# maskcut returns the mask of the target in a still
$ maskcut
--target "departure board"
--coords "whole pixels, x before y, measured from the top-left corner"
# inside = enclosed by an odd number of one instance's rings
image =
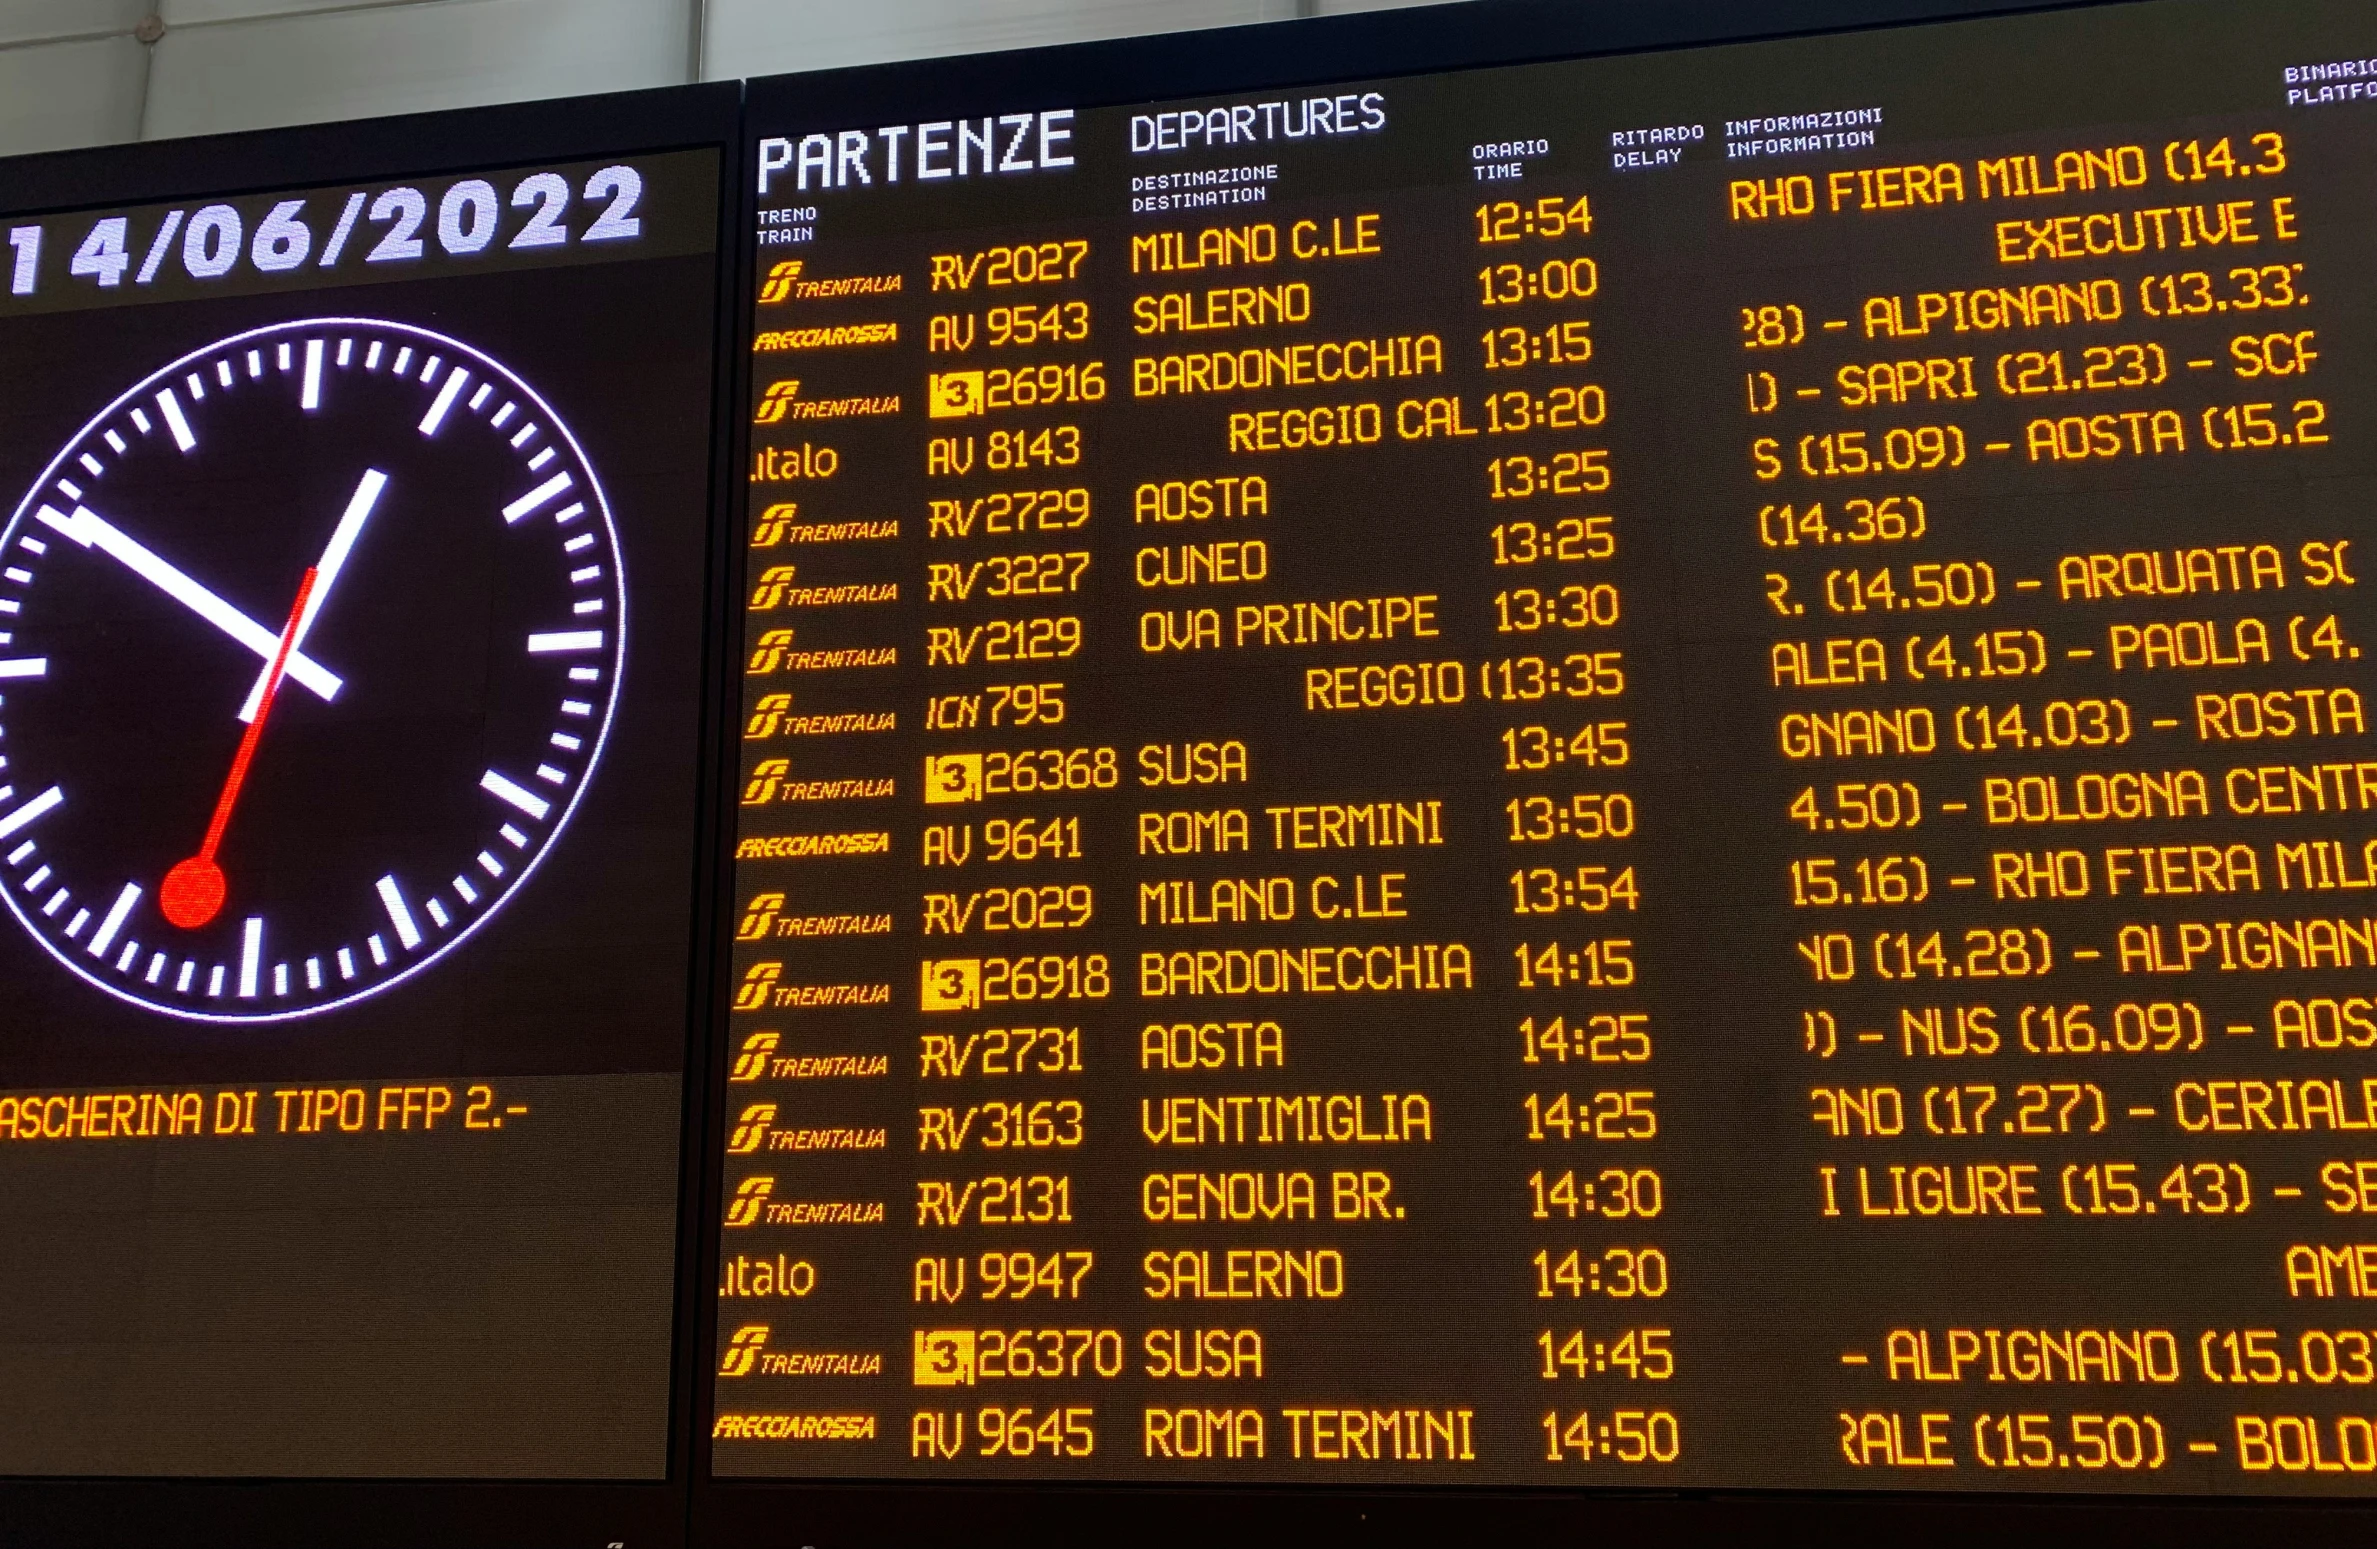
[[[2173,1],[1898,31],[1113,105],[886,100],[877,116],[799,117],[800,92],[754,93],[748,547],[711,1452],[720,1475],[835,1478],[2355,1494],[2377,1481],[2377,1102],[2370,592],[2377,40],[2363,6]]]
[[[685,1057],[692,978],[721,147],[509,161],[512,141],[481,140],[480,160],[328,181],[390,138],[200,147],[228,191],[0,216],[0,902],[0,1464],[0,1475],[660,1480],[669,1464]],[[408,156],[453,155],[450,120],[405,125]],[[85,196],[173,175],[116,163],[77,185]]]

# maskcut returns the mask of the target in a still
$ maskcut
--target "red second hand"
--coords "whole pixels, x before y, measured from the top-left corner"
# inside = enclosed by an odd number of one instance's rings
[[[288,620],[281,635],[255,715],[244,734],[215,807],[210,826],[198,854],[176,864],[165,877],[158,896],[161,910],[169,922],[186,930],[205,926],[220,912],[226,897],[226,882],[215,857],[235,807],[278,690],[306,604],[317,579],[318,570],[310,567],[303,575]]]

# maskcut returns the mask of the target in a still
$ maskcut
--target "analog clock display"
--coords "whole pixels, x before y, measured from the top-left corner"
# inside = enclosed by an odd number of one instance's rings
[[[601,757],[625,651],[625,592],[615,532],[598,476],[571,432],[530,384],[470,345],[409,324],[319,317],[237,334],[161,368],[101,410],[24,493],[0,539],[0,898],[60,966],[112,995],[176,1017],[231,1023],[299,1018],[369,997],[431,967],[499,913],[561,836]]]

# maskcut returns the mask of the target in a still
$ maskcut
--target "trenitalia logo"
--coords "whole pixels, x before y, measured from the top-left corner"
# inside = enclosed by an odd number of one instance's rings
[[[746,1104],[739,1117],[726,1149],[730,1155],[750,1155],[760,1150],[777,1115],[777,1104],[770,1102]]]
[[[1076,164],[1070,150],[1074,109],[987,116],[979,120],[953,120],[809,134],[796,141],[788,137],[767,137],[760,142],[759,195],[769,196],[773,176],[792,170],[796,192],[901,183],[904,176],[916,181],[1067,170]]]
[[[744,1179],[728,1203],[723,1222],[725,1227],[737,1229],[748,1228],[756,1223],[772,1193],[775,1179],[769,1175],[759,1175]]]
[[[759,1080],[765,1073],[770,1059],[780,1046],[780,1034],[774,1031],[759,1031],[748,1035],[732,1065],[729,1080],[735,1083],[747,1083]]]
[[[719,1376],[727,1378],[743,1377],[751,1372],[768,1340],[771,1326],[763,1324],[750,1324],[739,1327],[732,1336],[719,1368]]]

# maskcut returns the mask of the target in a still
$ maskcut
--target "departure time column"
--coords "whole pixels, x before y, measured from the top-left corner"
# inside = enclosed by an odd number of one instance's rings
[[[1642,657],[1629,661],[1629,611],[1644,601],[1620,583],[1619,555],[1627,542],[1617,455],[1609,444],[1615,363],[1593,329],[1606,275],[1588,193],[1532,193],[1478,204],[1469,231],[1481,262],[1470,297],[1478,309],[1483,481],[1492,592],[1486,616],[1497,653],[1481,663],[1481,695],[1514,719],[1497,731],[1501,782],[1495,836],[1511,868],[1499,903],[1518,935],[1509,952],[1518,1063],[1526,1081],[1513,1113],[1529,1157],[1523,1198],[1528,1287],[1539,1317],[1529,1374],[1545,1392],[1536,1457],[1551,1465],[1622,1477],[1684,1457],[1683,1426],[1665,1386],[1678,1372],[1678,1343],[1667,1299],[1675,1270],[1657,1225],[1668,1208],[1660,1097],[1651,1075],[1655,1041],[1644,896],[1659,885],[1638,864]]]

